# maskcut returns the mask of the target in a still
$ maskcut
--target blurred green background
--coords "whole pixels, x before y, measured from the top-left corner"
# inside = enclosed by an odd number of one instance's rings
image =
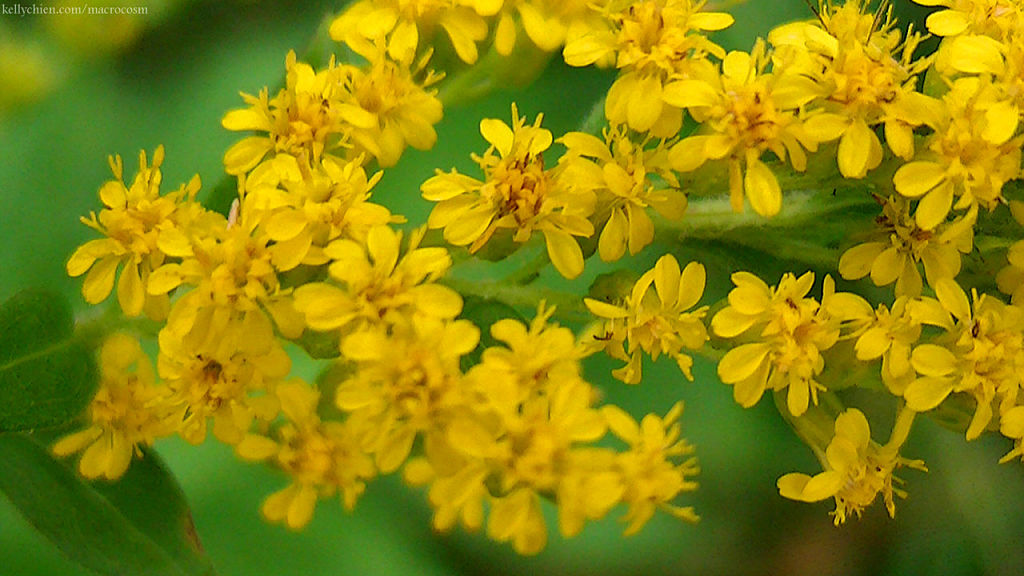
[[[1009,442],[992,437],[966,445],[961,437],[920,418],[904,455],[925,459],[931,473],[903,472],[910,498],[897,503],[897,518],[890,521],[880,503],[839,529],[832,525],[829,504],[807,505],[782,500],[774,487],[777,477],[794,470],[813,474],[820,468],[766,400],[752,410],[739,409],[708,363],[698,363],[695,383],[686,383],[672,364],[651,365],[641,386],[627,388],[606,377],[612,363],[588,365],[588,375],[603,386],[607,398],[637,413],[665,411],[677,398],[685,399],[684,433],[697,447],[702,469],[699,491],[685,498],[704,519],[695,527],[658,515],[639,535],[625,540],[614,517],[589,526],[580,537],[565,542],[554,529],[546,552],[527,559],[474,533],[433,534],[424,495],[389,477],[374,482],[352,515],[330,500],[320,503],[313,523],[299,534],[262,522],[257,509],[263,497],[284,485],[284,478],[273,471],[236,460],[229,449],[212,441],[196,449],[173,439],[157,445],[187,494],[202,541],[221,576],[504,574],[944,575],[1015,575],[1024,573],[1024,470],[1019,463],[997,465]],[[100,207],[96,191],[109,176],[106,155],[121,154],[131,175],[139,150],[165,145],[164,191],[199,173],[208,191],[221,179],[221,155],[237,137],[219,127],[223,112],[240,105],[239,90],[251,93],[280,82],[288,49],[301,53],[324,18],[339,8],[335,2],[175,1],[139,3],[151,7],[149,14],[130,22],[102,19],[61,23],[62,16],[0,16],[0,191],[0,300],[27,286],[46,286],[69,295],[80,309],[79,280],[65,277],[63,263],[76,245],[91,236],[77,218]],[[546,126],[556,134],[575,129],[613,76],[603,71],[568,69],[555,58],[535,85],[498,92],[481,101],[450,108],[438,129],[441,144],[432,153],[412,152],[383,178],[376,199],[420,223],[429,208],[419,197],[418,186],[435,168],[470,167],[469,153],[484,149],[476,127],[482,117],[506,118],[513,100],[528,119],[543,111]],[[6,500],[0,498],[0,573],[16,576],[84,574],[33,532]],[[811,16],[803,0],[752,0],[731,7],[738,24],[715,38],[728,48],[746,48],[773,23]],[[711,267],[709,294],[724,295],[730,270]],[[298,371],[311,378],[315,368],[299,363]]]

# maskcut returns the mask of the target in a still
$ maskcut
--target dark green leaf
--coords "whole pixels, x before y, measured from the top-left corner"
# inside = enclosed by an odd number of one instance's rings
[[[142,460],[136,459],[123,478],[115,483],[83,480],[63,463],[54,460],[37,440],[23,434],[2,434],[0,438],[0,488],[31,524],[73,561],[104,575],[192,576],[213,574],[213,570],[198,541],[188,507],[178,486],[155,453],[147,452]]]
[[[0,306],[0,432],[57,427],[73,419],[82,412],[94,393],[97,381],[97,372],[91,351],[73,337],[73,318],[67,302],[60,296],[40,290],[27,290],[19,293]]]

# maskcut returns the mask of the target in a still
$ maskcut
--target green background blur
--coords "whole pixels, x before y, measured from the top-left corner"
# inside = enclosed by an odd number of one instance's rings
[[[880,503],[839,529],[832,526],[829,503],[811,505],[784,501],[776,492],[775,479],[789,471],[818,472],[819,465],[778,416],[768,399],[749,411],[737,407],[709,364],[698,363],[695,384],[684,381],[673,364],[649,367],[639,388],[610,383],[606,372],[615,365],[597,361],[587,374],[603,385],[605,396],[638,414],[665,411],[677,398],[685,399],[684,433],[697,447],[702,469],[699,491],[681,500],[693,504],[704,519],[693,527],[659,514],[637,537],[623,538],[615,516],[587,527],[579,538],[563,541],[553,523],[547,551],[534,558],[520,558],[508,547],[459,530],[447,535],[433,534],[423,492],[406,488],[395,477],[374,481],[352,515],[334,501],[322,501],[310,526],[299,534],[262,522],[257,511],[262,498],[283,486],[286,479],[269,469],[236,461],[230,449],[211,441],[196,449],[174,439],[157,445],[186,492],[202,542],[221,576],[505,574],[717,574],[812,575],[851,574],[1017,575],[1024,573],[1024,469],[1020,463],[996,464],[1010,443],[997,437],[966,444],[961,437],[920,418],[904,455],[924,459],[932,472],[903,471],[910,499],[897,502],[897,518],[890,521]],[[5,110],[0,124],[0,301],[27,286],[46,286],[65,293],[82,309],[79,280],[65,278],[62,265],[75,246],[91,235],[76,219],[101,206],[95,191],[109,176],[107,154],[123,155],[128,176],[134,173],[138,151],[166,145],[163,191],[172,190],[198,171],[208,191],[221,179],[221,155],[237,137],[219,127],[223,112],[241,105],[238,94],[281,82],[287,50],[302,52],[323,18],[338,7],[334,2],[276,3],[195,1],[154,4],[135,41],[112,54],[58,44],[47,31],[49,16],[0,16],[0,51],[27,44],[37,47],[54,71],[52,90],[41,99]],[[512,100],[529,119],[543,111],[546,127],[559,134],[577,127],[596,97],[613,79],[607,72],[568,69],[555,59],[534,86],[500,92],[480,101],[446,109],[437,150],[427,153],[411,151],[399,166],[386,172],[375,199],[421,223],[429,207],[418,196],[418,186],[435,168],[470,167],[469,153],[485,148],[476,128],[481,117],[507,118]],[[84,575],[34,532],[6,500],[0,497],[0,575]],[[811,15],[802,0],[752,0],[732,7],[738,24],[715,38],[728,48],[746,48],[772,24]],[[711,268],[709,293],[725,294],[729,271]],[[314,368],[299,363],[298,373],[312,378]]]

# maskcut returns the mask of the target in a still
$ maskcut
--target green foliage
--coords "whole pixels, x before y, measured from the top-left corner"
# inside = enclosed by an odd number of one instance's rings
[[[36,290],[25,290],[6,301],[0,308],[0,433],[14,431],[56,427],[68,422],[80,414],[91,398],[97,383],[96,367],[91,352],[86,345],[74,337],[74,323],[70,308],[65,299],[52,293]]]
[[[196,576],[213,574],[213,570],[199,543],[192,524],[191,515],[179,487],[156,454],[148,451],[143,459],[135,461],[124,477],[115,483],[84,481],[64,464],[54,460],[37,440],[22,434],[0,435],[0,489],[35,528],[75,562],[104,575]]]

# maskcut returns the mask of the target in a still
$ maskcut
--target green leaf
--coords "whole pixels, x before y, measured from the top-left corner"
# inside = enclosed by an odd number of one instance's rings
[[[74,323],[70,308],[65,299],[52,293],[38,290],[26,290],[17,294],[0,306],[0,432],[58,427],[80,415],[94,394],[97,383],[97,371],[91,350],[73,337]]]
[[[136,459],[125,475],[117,482],[85,481],[66,465],[53,459],[37,440],[23,434],[1,434],[0,439],[0,488],[31,524],[73,561],[100,574],[119,575],[176,576],[213,575],[213,570],[197,538],[189,510],[179,487],[155,453],[147,450],[141,460]]]

